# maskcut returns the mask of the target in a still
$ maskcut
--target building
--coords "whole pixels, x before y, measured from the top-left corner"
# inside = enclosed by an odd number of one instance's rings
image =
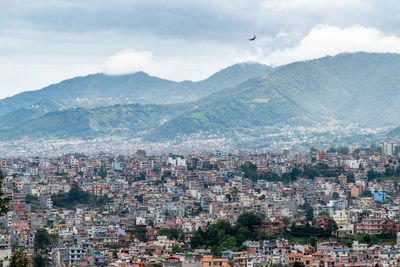
[[[283,222],[279,221],[274,221],[264,220],[257,230],[259,232],[263,232],[269,235],[279,237],[283,235],[284,227],[284,226]]]
[[[359,198],[360,191],[358,187],[356,186],[352,186],[351,189],[351,197],[358,198]]]
[[[384,154],[389,155],[393,155],[394,153],[395,147],[395,143],[391,142],[388,142],[386,141],[382,143],[382,150]]]
[[[357,232],[365,233],[370,234],[381,234],[383,229],[386,224],[386,220],[382,218],[377,218],[379,219],[361,219],[363,220],[359,223],[358,223],[356,228]]]
[[[202,259],[202,267],[217,266],[225,267],[229,267],[228,259],[226,258],[215,258],[211,255],[204,255]]]
[[[386,192],[374,192],[374,201],[382,202],[386,201]]]
[[[175,167],[186,167],[186,159],[184,157],[176,155],[172,155],[168,157],[168,164]]]

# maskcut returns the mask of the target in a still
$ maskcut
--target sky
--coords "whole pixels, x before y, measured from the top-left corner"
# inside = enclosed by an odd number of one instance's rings
[[[45,86],[68,78],[101,72],[116,75],[144,71],[152,75],[177,81],[204,79],[220,69],[239,62],[254,61],[274,66],[346,52],[400,52],[400,1],[392,0],[241,0],[105,0],[0,0],[0,98],[8,97],[23,91],[40,89]],[[254,35],[258,36],[254,42],[248,41]]]

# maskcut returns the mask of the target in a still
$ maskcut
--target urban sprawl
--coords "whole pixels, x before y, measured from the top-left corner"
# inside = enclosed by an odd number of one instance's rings
[[[0,167],[3,178],[3,199],[9,198],[8,207],[0,218],[0,256],[3,266],[8,266],[15,255],[23,257],[38,266],[40,262],[48,266],[199,266],[238,266],[242,267],[265,266],[400,266],[400,148],[397,143],[385,142],[366,148],[357,146],[335,147],[325,150],[312,149],[302,153],[285,150],[281,152],[229,154],[225,152],[153,155],[147,155],[143,149],[128,156],[100,153],[94,155],[72,154],[55,157],[0,158]]]

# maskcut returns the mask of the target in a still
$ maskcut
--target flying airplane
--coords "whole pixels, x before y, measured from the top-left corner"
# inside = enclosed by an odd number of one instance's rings
[[[249,41],[254,41],[256,38],[255,34],[254,37],[250,38]]]

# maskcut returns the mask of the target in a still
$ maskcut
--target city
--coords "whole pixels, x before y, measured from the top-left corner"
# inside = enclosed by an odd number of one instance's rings
[[[0,0],[0,267],[216,267],[400,267],[400,26],[400,2],[391,0],[255,0],[249,1],[217,0]]]
[[[0,167],[4,174],[3,189],[4,197],[10,197],[9,210],[1,219],[1,255],[10,257],[12,248],[24,248],[24,253],[33,259],[41,256],[52,266],[284,266],[398,266],[400,262],[400,236],[396,234],[400,229],[400,196],[398,180],[400,173],[399,145],[391,141],[365,148],[356,146],[331,148],[327,150],[317,150],[311,147],[310,152],[292,154],[287,149],[280,153],[246,154],[230,154],[221,152],[180,155],[172,154],[153,156],[141,149],[129,156],[119,156],[102,153],[95,155],[71,154],[55,158],[36,157],[0,159]],[[42,242],[47,252],[37,249],[39,232],[44,236]]]

